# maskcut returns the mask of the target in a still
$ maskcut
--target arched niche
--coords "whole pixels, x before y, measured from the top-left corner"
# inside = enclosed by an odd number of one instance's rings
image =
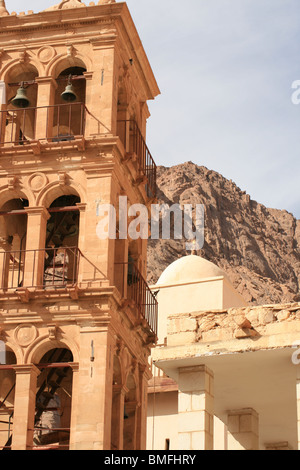
[[[65,68],[56,76],[57,88],[55,92],[55,105],[61,105],[54,108],[53,123],[53,130],[52,134],[53,138],[60,141],[67,140],[72,140],[75,136],[84,134],[84,123],[86,95],[86,81],[83,74],[87,71],[83,63],[82,66],[77,65]],[[73,101],[67,101],[65,93],[70,86],[73,97]]]
[[[2,205],[0,209],[1,214],[0,217],[0,285],[2,289],[22,287],[22,281],[23,283],[26,240],[27,226],[27,215],[25,209],[29,206],[28,199],[18,198],[9,200]]]
[[[33,443],[35,447],[46,446],[61,450],[67,450],[69,446],[70,436],[70,428],[72,404],[73,372],[71,367],[65,364],[74,362],[72,353],[68,348],[62,347],[53,348],[53,342],[49,343],[49,349],[41,358],[37,365],[41,371],[37,381],[36,405],[34,423],[34,436]]]
[[[34,80],[39,76],[38,71],[34,65],[26,63],[27,64],[19,63],[10,69],[6,76],[7,105],[8,113],[7,112],[6,127],[5,142],[13,142],[23,144],[27,141],[32,141],[35,137],[35,124],[37,100],[37,84]],[[13,98],[16,96],[21,85],[25,88],[25,93],[29,103],[28,108],[21,108],[13,105]]]
[[[76,204],[81,202],[79,196],[75,195],[64,195],[54,200],[50,206],[52,210],[51,215],[47,223],[46,236],[46,257],[44,267],[44,282],[45,286],[64,286],[67,284],[75,284],[77,279],[78,269],[78,249],[80,214]]]

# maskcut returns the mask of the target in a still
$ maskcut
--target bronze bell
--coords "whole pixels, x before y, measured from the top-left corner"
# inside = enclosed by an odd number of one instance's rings
[[[16,95],[11,102],[13,106],[20,108],[27,108],[30,104],[30,102],[27,96],[27,94],[26,90],[22,84],[17,91],[17,93]]]
[[[61,97],[64,101],[69,102],[73,102],[77,100],[77,96],[74,90],[73,86],[71,82],[71,76],[70,74],[68,81],[68,83],[64,91],[61,95]]]

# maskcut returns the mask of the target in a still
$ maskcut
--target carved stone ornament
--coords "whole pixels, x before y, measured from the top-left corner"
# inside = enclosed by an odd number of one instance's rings
[[[16,329],[14,333],[15,340],[20,346],[25,347],[29,346],[37,337],[38,334],[37,329],[34,325],[30,324],[22,324],[24,325],[19,325]]]
[[[59,184],[62,185],[66,185],[67,183],[68,176],[66,172],[60,171],[58,172],[58,176]]]
[[[43,63],[47,63],[52,59],[55,57],[56,53],[55,49],[51,46],[42,46],[37,52],[37,56],[39,60]]]
[[[18,181],[18,177],[14,175],[8,178],[8,189],[11,190],[15,189],[17,185]]]
[[[67,44],[67,57],[73,57],[75,54],[75,49],[72,44]]]
[[[48,183],[48,179],[46,175],[45,174],[40,172],[37,172],[33,174],[28,178],[28,185],[30,189],[34,192],[38,192],[42,190],[46,185]]]
[[[52,341],[56,340],[57,332],[57,326],[55,325],[48,325],[49,340]]]
[[[19,52],[19,61],[21,64],[25,63],[27,54],[26,50],[23,50]]]

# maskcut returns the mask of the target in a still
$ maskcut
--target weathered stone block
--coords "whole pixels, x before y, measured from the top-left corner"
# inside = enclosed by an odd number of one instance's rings
[[[275,315],[278,321],[283,321],[287,320],[290,317],[291,313],[289,310],[282,310],[280,311]]]

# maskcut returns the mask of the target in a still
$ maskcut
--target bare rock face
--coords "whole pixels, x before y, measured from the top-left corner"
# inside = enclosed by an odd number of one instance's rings
[[[257,305],[272,303],[300,302],[300,221],[295,219],[292,214],[282,210],[270,209],[252,200],[249,195],[242,191],[232,182],[215,172],[189,162],[170,168],[158,167],[158,198],[160,204],[205,204],[205,244],[199,255],[214,263],[226,271],[232,283],[249,304]],[[148,250],[148,280],[150,284],[156,283],[160,275],[170,263],[187,254],[185,247],[185,240],[150,240]]]

